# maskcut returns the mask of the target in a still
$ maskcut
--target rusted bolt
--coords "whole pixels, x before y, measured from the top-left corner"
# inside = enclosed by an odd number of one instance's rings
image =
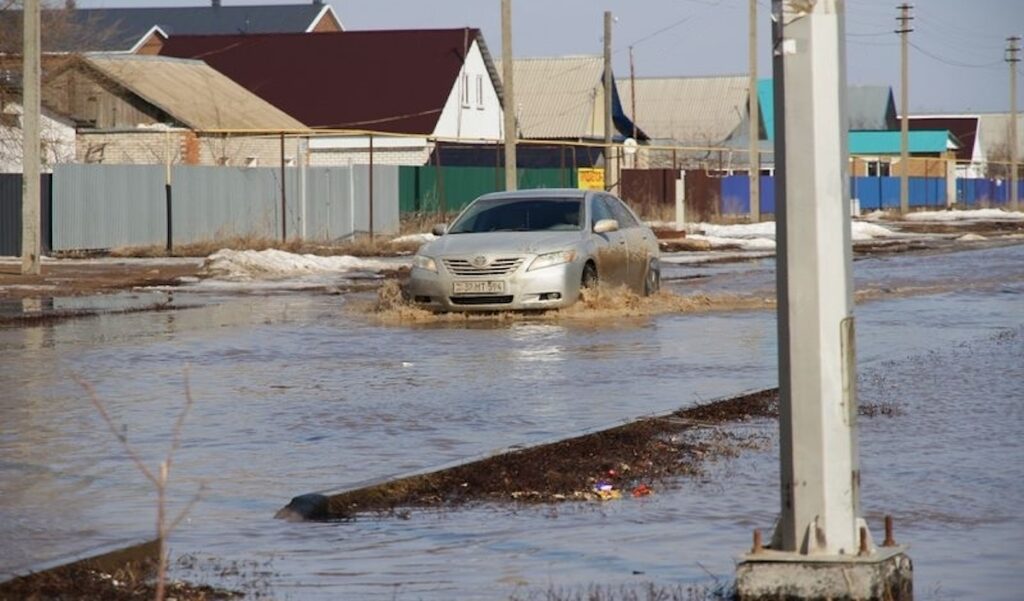
[[[754,529],[753,534],[753,546],[751,552],[753,554],[758,554],[763,551],[762,536],[760,529]]]
[[[869,555],[868,542],[868,532],[866,527],[860,527],[860,537],[859,550],[858,554],[861,556]]]
[[[893,517],[887,514],[884,519],[885,537],[883,543],[883,547],[891,547],[896,545],[893,534]]]

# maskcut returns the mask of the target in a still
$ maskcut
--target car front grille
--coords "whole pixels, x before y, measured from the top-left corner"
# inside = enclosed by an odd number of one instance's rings
[[[454,304],[459,305],[489,305],[508,304],[512,302],[514,296],[508,295],[501,295],[499,296],[468,296],[450,297],[450,301]]]
[[[454,258],[447,258],[443,259],[443,263],[450,272],[459,276],[502,276],[513,272],[520,267],[524,259],[521,257],[501,257],[489,261],[487,265],[481,266],[477,266],[472,263],[470,259]]]

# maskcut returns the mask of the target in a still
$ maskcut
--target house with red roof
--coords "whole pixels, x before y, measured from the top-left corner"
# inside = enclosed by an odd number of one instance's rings
[[[502,138],[502,89],[495,66],[480,30],[462,27],[457,29],[350,31],[333,33],[194,36],[171,36],[161,50],[162,55],[201,60],[307,126],[322,133],[309,139],[310,165],[368,163],[371,140],[376,164],[422,165],[428,162],[437,141],[493,145]]]

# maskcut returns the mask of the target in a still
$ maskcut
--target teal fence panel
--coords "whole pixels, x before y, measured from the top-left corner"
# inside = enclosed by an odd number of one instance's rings
[[[457,212],[483,194],[504,190],[504,170],[490,167],[468,167],[404,166],[399,168],[399,204],[402,214],[432,212]],[[518,169],[518,183],[520,189],[576,187],[577,183],[576,173],[572,169],[548,168]]]

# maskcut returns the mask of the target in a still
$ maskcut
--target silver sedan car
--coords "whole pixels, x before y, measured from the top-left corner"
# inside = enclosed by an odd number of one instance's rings
[[[443,311],[543,310],[568,306],[579,300],[581,288],[604,282],[614,285],[624,284],[638,293],[650,294],[658,290],[660,283],[659,251],[655,235],[620,199],[608,193],[570,189],[541,189],[483,195],[464,209],[450,226],[435,226],[439,238],[422,246],[415,257],[407,292],[416,306]]]

